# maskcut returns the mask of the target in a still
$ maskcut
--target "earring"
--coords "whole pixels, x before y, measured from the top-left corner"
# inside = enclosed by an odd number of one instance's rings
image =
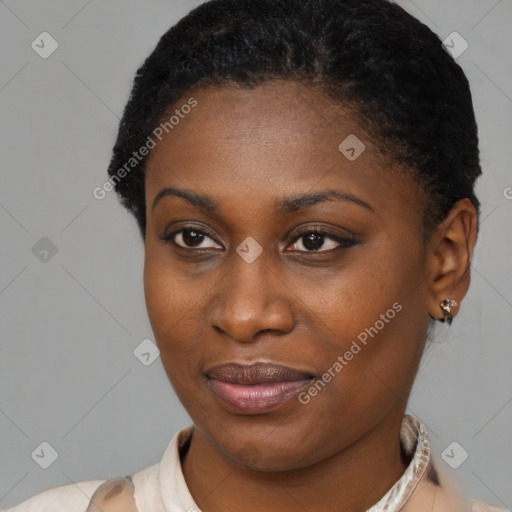
[[[451,312],[452,308],[458,306],[458,305],[457,301],[451,298],[444,298],[440,303],[440,307],[442,311],[443,317],[439,321],[443,322],[447,321],[448,324],[452,324],[453,316]]]

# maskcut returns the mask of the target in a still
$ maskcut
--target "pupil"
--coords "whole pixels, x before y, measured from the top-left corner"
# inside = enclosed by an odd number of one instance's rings
[[[315,233],[311,233],[305,237],[305,241],[304,245],[306,249],[315,251],[321,248],[323,244],[323,235]]]
[[[183,239],[187,245],[192,245],[197,244],[197,245],[201,243],[203,235],[193,230],[187,230],[182,233],[182,235]]]

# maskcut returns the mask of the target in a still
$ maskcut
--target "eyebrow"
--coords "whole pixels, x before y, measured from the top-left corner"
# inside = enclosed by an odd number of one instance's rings
[[[331,200],[335,200],[352,202],[369,210],[374,211],[372,207],[367,203],[351,194],[336,190],[329,190],[288,197],[277,201],[274,206],[276,212],[284,214],[295,212],[317,204]],[[218,202],[209,196],[195,193],[195,192],[168,187],[159,191],[152,204],[152,211],[164,197],[173,196],[181,197],[200,209],[210,213],[215,213],[219,212],[221,208]]]

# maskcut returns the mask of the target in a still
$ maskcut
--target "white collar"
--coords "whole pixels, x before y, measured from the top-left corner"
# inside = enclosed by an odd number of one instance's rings
[[[382,498],[366,512],[400,511],[409,499],[424,475],[426,470],[430,463],[430,459],[431,451],[428,439],[428,434],[425,427],[419,420],[408,415],[405,415],[402,421],[400,436],[401,443],[407,455],[412,458],[406,470],[402,476]]]
[[[402,476],[384,496],[366,512],[393,512],[401,510],[407,502],[424,475],[426,470],[430,463],[430,446],[427,432],[423,424],[418,420],[406,414],[402,421],[400,436],[401,443],[407,455],[413,457]],[[188,511],[199,512],[199,508],[192,497],[185,481],[181,466],[179,449],[189,441],[193,427],[191,426],[176,433],[170,442],[163,456],[159,466],[159,480],[161,497],[165,507],[168,512]]]

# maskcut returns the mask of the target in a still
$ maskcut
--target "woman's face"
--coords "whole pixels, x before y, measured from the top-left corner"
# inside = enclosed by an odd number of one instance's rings
[[[204,89],[191,94],[198,104],[157,142],[148,159],[146,178],[147,225],[144,278],[147,309],[166,373],[199,432],[222,456],[237,464],[262,470],[302,468],[341,452],[373,429],[399,425],[422,352],[429,319],[426,306],[429,289],[425,247],[421,235],[421,197],[412,181],[391,171],[350,112],[333,106],[324,96],[292,82],[275,82],[252,90]],[[244,374],[243,367],[253,363],[269,363],[291,368],[295,372],[281,373],[270,367],[256,367]],[[175,108],[188,101],[187,95]]]

